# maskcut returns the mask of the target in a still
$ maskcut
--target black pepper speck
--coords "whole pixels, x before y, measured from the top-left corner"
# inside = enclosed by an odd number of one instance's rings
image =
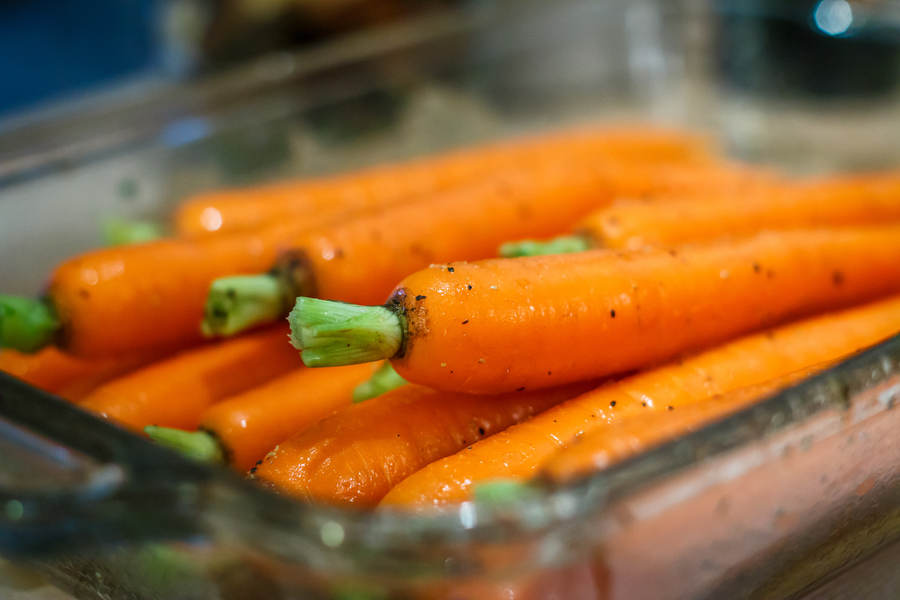
[[[415,298],[416,301],[420,301],[426,299],[426,296],[424,295],[419,295],[415,296]]]
[[[615,309],[611,309],[610,312],[610,316],[611,318],[615,318],[616,317],[616,313]]]

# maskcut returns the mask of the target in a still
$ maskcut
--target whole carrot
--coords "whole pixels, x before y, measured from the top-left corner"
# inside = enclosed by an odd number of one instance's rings
[[[315,296],[348,302],[367,303],[381,301],[399,279],[435,261],[482,259],[495,255],[497,245],[516,232],[538,235],[561,231],[595,208],[604,205],[623,188],[666,186],[656,169],[638,168],[624,171],[601,162],[567,160],[499,174],[475,186],[455,190],[416,203],[387,208],[383,211],[301,234],[282,255],[278,265],[265,275],[228,277],[214,281],[208,297],[204,329],[209,334],[229,335],[255,325],[276,320],[286,315],[298,295]],[[697,185],[709,185],[699,171],[690,169]]]
[[[900,296],[872,304],[805,320],[739,339],[668,365],[607,384],[564,403],[456,454],[431,464],[400,483],[383,500],[382,504],[427,506],[467,499],[473,486],[496,479],[524,480],[530,478],[561,448],[569,446],[579,437],[605,431],[618,420],[635,418],[661,411],[679,411],[682,407],[704,401],[718,394],[726,394],[829,361],[833,361],[883,340],[900,331]]]
[[[601,250],[572,254],[433,265],[402,280],[385,306],[365,307],[299,297],[291,314],[292,340],[308,366],[327,366],[391,358],[396,371],[407,380],[439,389],[477,393],[491,393],[545,387],[634,369],[799,315],[846,306],[900,290],[900,225],[883,227],[765,233],[743,241],[682,248],[672,252],[652,250],[624,254]]]
[[[299,369],[242,393],[212,405],[202,414],[198,431],[191,432],[152,425],[145,428],[145,432],[154,440],[179,450],[197,459],[225,462],[244,473],[278,443],[344,405],[350,405],[354,388],[373,374],[373,366],[367,364],[321,370]]]
[[[92,390],[104,382],[150,362],[150,357],[130,356],[95,360],[83,359],[71,356],[52,346],[45,348],[34,354],[27,354],[8,349],[0,351],[0,370],[19,378],[41,389],[58,395],[72,401],[79,400]]]
[[[739,199],[729,195],[683,198],[652,204],[636,201],[622,201],[592,213],[575,227],[575,234],[544,242],[526,241],[503,244],[500,254],[508,257],[580,251],[591,248],[636,249],[647,245],[664,247],[728,236],[734,237],[750,235],[763,230],[877,224],[900,220],[900,175],[893,173],[844,176],[814,181],[746,190]]]
[[[676,131],[632,127],[627,129],[596,128],[557,132],[483,146],[396,164],[379,166],[341,175],[266,185],[253,188],[215,191],[199,195],[183,203],[175,215],[175,227],[179,235],[190,236],[252,228],[284,220],[314,220],[308,225],[316,225],[326,213],[335,219],[356,212],[376,209],[442,192],[471,182],[499,171],[566,157],[572,158],[577,156],[640,162],[705,162],[709,157],[704,141],[699,137]]]
[[[655,411],[650,414],[640,414],[614,420],[609,426],[579,438],[560,450],[548,460],[541,471],[542,475],[554,481],[565,481],[583,476],[634,455],[646,449],[699,428],[710,422],[735,412],[779,391],[828,368],[834,362],[827,362],[758,384],[747,386],[725,394],[708,397],[704,396],[701,402],[679,405],[678,410]]]
[[[297,236],[299,230],[290,226],[276,226],[261,231],[216,237],[199,241],[167,240],[95,250],[62,262],[53,273],[46,299],[41,301],[0,295],[0,345],[30,351],[55,342],[65,351],[81,356],[113,356],[124,353],[168,351],[199,343],[203,339],[199,325],[202,319],[204,302],[210,283],[221,275],[263,270],[274,261],[280,245]]]
[[[418,386],[403,386],[374,399],[347,407],[281,443],[266,456],[254,473],[257,478],[281,492],[302,498],[337,504],[351,504],[362,507],[373,506],[397,482],[428,463],[458,450],[592,387],[591,383],[579,383],[551,390],[500,395],[487,399],[461,394],[442,393]]]
[[[277,328],[223,342],[186,351],[109,382],[94,390],[82,403],[83,407],[128,427],[140,429],[148,425],[160,425],[185,429],[196,428],[204,411],[213,403],[263,383],[296,367],[297,361],[285,340],[285,328]]]

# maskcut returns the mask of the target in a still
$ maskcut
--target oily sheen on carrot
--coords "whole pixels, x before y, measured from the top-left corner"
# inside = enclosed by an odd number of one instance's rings
[[[381,502],[386,505],[435,506],[468,498],[474,485],[499,478],[518,480],[528,479],[561,449],[569,446],[580,436],[599,435],[618,420],[635,418],[661,411],[677,411],[720,394],[726,394],[829,361],[833,361],[883,340],[900,331],[900,297],[894,296],[886,300],[789,324],[758,334],[747,336],[676,362],[607,384],[564,403],[456,454],[430,464],[396,486]]]
[[[900,174],[889,173],[864,176],[846,176],[767,189],[747,194],[739,198],[724,196],[704,199],[688,198],[661,203],[621,202],[590,215],[576,229],[596,246],[621,249],[653,245],[667,247],[689,242],[725,236],[741,236],[767,229],[784,229],[820,226],[850,226],[900,221]]]
[[[335,504],[367,507],[376,504],[392,485],[428,463],[441,458],[592,387],[591,383],[580,383],[544,391],[505,394],[489,398],[439,392],[418,386],[405,386],[363,403],[350,406],[281,443],[265,457],[254,473],[257,478],[281,492],[302,498]]]
[[[469,260],[494,256],[499,243],[516,236],[544,236],[563,230],[592,210],[607,203],[625,187],[651,189],[656,185],[667,185],[654,168],[621,169],[604,162],[567,160],[498,174],[477,185],[447,192],[413,204],[402,205],[300,234],[273,270],[256,278],[228,277],[217,280],[210,288],[203,328],[213,334],[228,335],[260,323],[275,321],[288,312],[297,296],[312,296],[356,303],[380,302],[401,278],[436,261]],[[691,172],[698,185],[707,185],[702,175],[707,170],[682,167],[682,173]]]
[[[404,279],[385,307],[338,306],[300,297],[291,317],[294,344],[302,349],[305,363],[323,366],[390,357],[397,372],[408,381],[439,389],[475,393],[491,393],[545,387],[635,369],[793,317],[861,302],[900,290],[900,226],[764,233],[744,240],[681,248],[676,251],[649,250],[626,253],[597,250],[572,254],[433,265]]]
[[[602,429],[581,437],[559,451],[549,459],[541,471],[542,475],[554,481],[565,481],[586,475],[637,454],[646,449],[698,429],[707,424],[737,411],[828,368],[833,362],[828,362],[759,384],[745,387],[725,394],[708,397],[697,403],[680,405],[677,410],[657,410],[649,414],[638,414],[624,418],[618,418]]]
[[[462,150],[446,154],[395,164],[379,166],[345,174],[308,180],[291,181],[245,189],[223,190],[198,195],[182,204],[175,215],[175,228],[179,235],[190,236],[252,228],[284,220],[302,221],[311,219],[320,222],[325,214],[338,218],[352,213],[380,208],[445,191],[499,171],[566,157],[577,156],[640,162],[703,162],[709,158],[702,138],[687,133],[658,129],[634,128],[595,128],[552,133]]]
[[[200,430],[212,433],[221,444],[231,465],[242,472],[249,469],[277,444],[341,407],[351,405],[353,389],[372,375],[374,368],[370,363],[322,370],[301,369],[282,376],[267,383],[213,405],[204,412],[200,420]]]
[[[186,351],[104,384],[92,392],[82,403],[83,407],[128,427],[140,429],[148,425],[157,425],[187,429],[196,428],[203,413],[211,404],[263,383],[297,367],[296,356],[287,345],[283,326],[273,329]]]
[[[79,400],[92,390],[104,382],[150,362],[150,358],[133,356],[129,357],[98,359],[82,359],[65,353],[52,345],[32,354],[27,354],[8,349],[0,351],[0,370],[19,378],[41,389],[58,395],[72,401]]]

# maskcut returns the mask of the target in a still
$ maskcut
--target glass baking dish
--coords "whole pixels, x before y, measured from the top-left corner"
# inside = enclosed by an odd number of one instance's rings
[[[258,488],[225,469],[195,464],[81,411],[67,403],[0,374],[0,555],[37,569],[77,598],[779,598],[848,593],[853,597],[897,597],[900,546],[900,411],[900,337],[741,412],[578,482],[505,504],[464,503],[440,515],[412,516],[391,512],[364,513],[300,504]],[[895,166],[900,158],[900,109],[892,76],[876,87],[848,76],[821,94],[813,68],[794,57],[793,80],[772,82],[772,60],[788,60],[776,42],[789,25],[816,34],[817,61],[862,45],[885,61],[859,68],[890,69],[896,49],[890,12],[852,4],[850,25],[841,4],[812,3],[802,11],[773,13],[766,3],[692,2],[485,2],[346,38],[300,53],[269,56],[209,80],[184,84],[157,81],[0,125],[0,276],[4,292],[35,294],[55,261],[99,244],[101,222],[112,217],[165,219],[175,200],[200,189],[352,168],[550,127],[598,121],[648,120],[706,130],[730,154],[800,172]]]

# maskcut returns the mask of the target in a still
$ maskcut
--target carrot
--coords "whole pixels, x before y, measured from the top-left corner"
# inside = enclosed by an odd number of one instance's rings
[[[212,405],[202,414],[198,431],[192,432],[149,425],[144,431],[155,441],[179,450],[190,456],[201,460],[226,462],[239,471],[247,471],[272,448],[295,432],[299,431],[344,405],[349,405],[354,387],[372,375],[373,367],[367,364],[321,370],[299,369],[277,378],[267,383]]]
[[[304,223],[288,223],[250,232],[216,236],[200,240],[167,240],[93,251],[63,262],[53,273],[46,302],[0,295],[0,345],[30,351],[55,342],[67,352],[84,356],[106,356],[129,352],[179,349],[200,342],[205,300],[215,279],[228,275],[262,272],[272,266],[280,252],[294,247],[298,251],[284,255],[284,264],[300,268],[282,267],[285,277],[265,277],[213,286],[207,329],[211,333],[232,333],[242,327],[227,325],[232,321],[252,324],[274,320],[288,311],[295,295],[317,292],[331,298],[365,303],[383,297],[399,278],[433,261],[491,256],[501,241],[524,235],[549,236],[566,229],[576,220],[605,202],[613,192],[604,183],[607,177],[623,178],[621,170],[598,163],[549,163],[537,170],[504,172],[471,189],[450,192],[418,205],[398,206],[379,215],[347,221],[310,233]],[[658,180],[652,168],[636,168],[630,171],[635,186],[651,186]],[[228,296],[235,287],[240,292],[235,300]],[[441,214],[456,219],[450,227]]]
[[[702,402],[679,405],[678,410],[655,411],[651,414],[640,414],[614,420],[610,426],[578,438],[569,446],[563,448],[550,458],[541,470],[546,478],[557,481],[567,481],[606,467],[661,443],[697,429],[710,422],[737,411],[798,382],[824,370],[835,362],[829,362],[802,369],[760,384],[747,386],[725,394],[709,397],[704,396]]]
[[[402,280],[385,306],[364,307],[299,297],[290,317],[293,341],[308,366],[330,366],[390,358],[397,372],[408,381],[444,390],[490,393],[545,387],[634,369],[800,315],[845,306],[900,290],[900,225],[882,227],[764,233],[746,240],[684,248],[671,252],[656,250],[626,253],[598,250],[574,254],[434,265]]]
[[[639,168],[622,170],[601,162],[568,160],[499,174],[478,185],[448,192],[420,202],[395,207],[299,235],[275,268],[265,275],[228,277],[213,282],[208,298],[204,329],[208,334],[229,335],[255,325],[279,319],[287,313],[298,295],[311,295],[348,302],[367,303],[380,301],[401,278],[436,261],[477,259],[493,256],[499,243],[515,234],[543,235],[564,230],[581,217],[610,200],[621,186],[653,188],[666,185],[655,169]],[[690,168],[693,179],[704,186],[703,172]]]
[[[185,429],[195,429],[203,412],[213,403],[265,382],[296,367],[297,362],[284,338],[285,331],[281,326],[273,329],[221,343],[186,351],[104,384],[92,392],[82,403],[82,407],[136,430],[152,424]]]
[[[496,171],[523,167],[523,163],[533,164],[561,156],[578,156],[640,162],[703,162],[709,158],[705,143],[699,137],[681,132],[642,128],[609,129],[601,128],[559,132],[478,147],[397,164],[379,166],[336,176],[285,182],[244,189],[222,190],[201,194],[183,203],[175,214],[175,228],[179,235],[192,236],[258,227],[283,220],[315,220],[308,225],[316,225],[326,214],[336,219],[355,212],[380,208],[430,195],[473,182]]]
[[[50,345],[34,354],[26,354],[11,350],[0,351],[0,370],[19,378],[41,389],[58,395],[73,402],[79,400],[92,390],[104,382],[136,368],[151,361],[148,357],[132,356],[99,360],[87,360],[71,356]]]
[[[529,478],[561,448],[569,446],[579,437],[597,435],[619,420],[636,418],[659,411],[676,411],[719,394],[726,394],[829,361],[833,361],[883,340],[900,331],[900,295],[883,301],[790,324],[758,334],[747,336],[676,362],[605,385],[564,403],[454,455],[428,465],[396,486],[381,502],[386,505],[438,505],[467,498],[473,486],[498,478],[522,481]]]
[[[203,341],[199,325],[203,315],[203,304],[209,285],[216,277],[241,272],[257,272],[274,262],[280,244],[296,236],[298,231],[290,226],[277,226],[258,232],[219,236],[201,241],[167,240],[95,250],[65,261],[53,273],[46,302],[0,295],[0,345],[30,351],[56,341],[63,350],[81,356],[108,356],[139,351],[173,350]]]
[[[727,236],[749,235],[764,230],[802,228],[818,226],[845,226],[875,224],[900,220],[900,175],[892,173],[861,176],[844,176],[780,187],[760,188],[738,199],[726,196],[702,197],[688,197],[661,203],[630,201],[620,202],[591,214],[575,227],[576,234],[544,242],[525,241],[505,244],[501,248],[501,255],[506,257],[582,251],[589,248],[635,249],[648,245],[663,247]]]
[[[281,443],[266,456],[255,472],[256,478],[281,492],[302,498],[343,505],[372,506],[396,483],[411,473],[432,461],[445,456],[592,387],[591,383],[579,383],[556,389],[522,394],[506,394],[487,399],[461,394],[442,393],[418,386],[404,386],[372,400],[350,406]]]

